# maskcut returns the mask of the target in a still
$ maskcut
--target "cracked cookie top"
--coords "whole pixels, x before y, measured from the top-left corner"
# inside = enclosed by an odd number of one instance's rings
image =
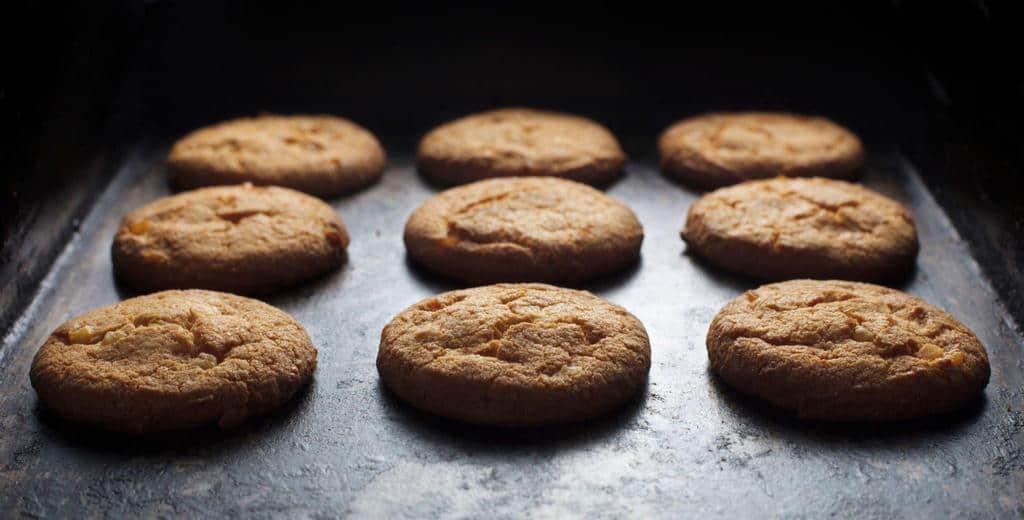
[[[385,155],[379,141],[367,130],[347,119],[330,116],[296,116],[262,115],[254,118],[240,118],[197,130],[178,141],[171,150],[167,159],[172,181],[180,188],[194,188],[203,186],[251,182],[261,185],[280,185],[321,196],[331,196],[356,190],[378,179],[385,165]]]
[[[204,288],[247,293],[267,292],[322,273],[343,263],[349,238],[344,224],[331,207],[317,198],[286,188],[243,185],[199,189],[160,199],[128,214],[124,219],[113,243],[113,260],[119,277],[133,286],[146,289],[189,288]]]
[[[660,138],[658,144],[664,170],[684,181],[702,187],[718,187],[752,179],[779,176],[816,176],[840,178],[852,177],[863,163],[864,151],[859,139],[846,129],[824,118],[782,113],[752,112],[711,113],[682,120],[667,129]]]
[[[690,207],[682,236],[695,253],[727,269],[765,279],[809,278],[839,278],[872,281],[890,279],[906,273],[912,266],[918,250],[917,234],[912,216],[901,204],[858,185],[830,179],[777,178],[768,180],[746,182],[706,194]]]
[[[730,384],[811,418],[830,420],[898,420],[951,410],[977,397],[987,383],[990,370],[986,351],[973,332],[945,312],[917,298],[889,288],[862,283],[839,281],[792,280],[750,290],[724,307],[711,323],[706,342],[712,368]]]
[[[160,292],[123,301],[76,317],[58,327],[36,354],[31,370],[31,381],[44,403],[66,418],[118,430],[139,433],[216,423],[226,428],[281,404],[312,376],[318,354],[303,327],[290,316],[262,302],[225,293],[197,290]]]
[[[382,378],[390,389],[415,406],[446,416],[477,423],[508,425],[542,424],[575,421],[593,417],[625,402],[643,388],[650,365],[650,345],[644,326],[629,312],[589,293],[539,284],[501,284],[445,293],[423,301],[403,311],[383,329],[377,363]]]
[[[464,117],[440,126],[425,135],[419,146],[417,159],[421,169],[434,180],[446,184],[460,184],[491,177],[516,176],[558,176],[592,184],[606,184],[618,175],[627,158],[615,137],[605,128],[592,120],[567,114],[520,108],[511,108],[488,111]]]
[[[624,267],[638,258],[643,236],[642,226],[629,207],[584,184],[557,178],[522,177],[485,180],[447,190],[430,199],[412,213],[405,227],[405,242],[411,257],[435,271],[450,277],[474,283],[509,281],[563,282],[584,280],[605,275]]]

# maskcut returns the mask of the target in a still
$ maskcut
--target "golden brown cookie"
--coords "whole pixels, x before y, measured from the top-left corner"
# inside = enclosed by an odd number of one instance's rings
[[[707,336],[707,348],[712,370],[737,389],[798,413],[801,418],[832,421],[893,421],[952,411],[979,397],[991,375],[986,350],[975,335],[949,314],[917,298],[889,288],[857,282],[793,280],[750,290],[724,307],[714,319]]]
[[[46,407],[68,420],[136,434],[216,424],[226,428],[281,406],[312,378],[318,354],[304,328],[284,312],[258,301],[229,294],[198,290],[160,292],[131,299],[78,316],[59,326],[35,355],[30,374],[33,387]]]
[[[385,165],[385,155],[378,140],[364,128],[346,119],[330,116],[296,116],[262,115],[258,117],[236,119],[194,131],[177,142],[168,154],[167,163],[173,184],[182,189],[249,182],[259,185],[278,185],[325,197],[353,192],[375,182],[380,177]]]
[[[433,180],[444,185],[462,184],[492,177],[519,176],[557,176],[595,185],[605,185],[618,177],[626,160],[625,154],[614,136],[605,128],[592,120],[567,114],[519,108],[488,111],[464,117],[435,128],[421,140],[417,155],[418,168]]]
[[[445,276],[476,284],[500,282],[579,282],[605,276],[635,263],[639,256],[644,231],[634,213],[625,205],[584,184],[563,179],[536,177],[517,177],[485,180],[450,189],[430,199],[412,213],[405,227],[405,242],[410,258]]]
[[[901,204],[855,184],[822,178],[802,179],[778,178],[769,180],[750,181],[706,194],[690,207],[682,236],[691,251],[712,264],[730,271],[770,280],[797,278],[835,278],[866,281],[892,280],[907,275],[913,268],[919,246],[913,218]]]
[[[837,178],[853,178],[864,162],[864,149],[858,138],[846,129],[824,118],[781,113],[743,112],[739,113],[711,113],[682,120],[669,127],[661,136],[658,143],[663,171],[681,181],[700,188],[715,188],[748,180],[782,175],[792,177],[815,176]]]
[[[342,221],[332,208],[319,199],[287,188],[243,185],[199,189],[160,199],[130,213],[125,217],[113,243],[112,258],[118,278],[133,287],[147,291],[176,288],[201,288],[248,294],[265,293],[315,277],[339,266],[345,261],[349,237]]]
[[[450,418],[484,425],[525,426],[574,422],[596,417],[620,406],[643,390],[650,365],[650,345],[644,326],[624,309],[586,292],[538,284],[500,284],[445,293],[422,301],[399,314],[383,329],[377,363],[378,370],[385,385],[400,398],[418,408]]]

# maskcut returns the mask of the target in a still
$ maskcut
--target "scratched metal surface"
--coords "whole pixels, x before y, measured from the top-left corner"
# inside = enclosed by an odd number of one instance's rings
[[[1024,515],[1024,344],[952,227],[910,166],[895,152],[872,155],[863,182],[908,204],[917,217],[922,244],[918,271],[903,289],[944,307],[978,333],[991,355],[993,377],[982,402],[955,416],[893,426],[843,427],[804,423],[731,392],[709,375],[704,345],[706,327],[720,306],[755,283],[703,268],[684,253],[678,234],[686,209],[697,194],[660,177],[650,160],[635,161],[609,193],[633,205],[646,230],[640,266],[623,275],[588,288],[634,312],[645,323],[652,341],[653,363],[646,395],[618,413],[596,422],[560,428],[514,431],[468,427],[419,413],[390,397],[379,383],[374,364],[380,329],[395,313],[424,297],[453,287],[413,269],[406,261],[400,233],[409,211],[436,191],[415,174],[408,156],[397,152],[381,183],[359,194],[331,201],[353,234],[349,263],[335,274],[268,300],[300,319],[321,351],[315,382],[283,411],[232,431],[202,430],[137,439],[68,425],[41,411],[26,375],[33,353],[52,329],[70,317],[129,295],[116,287],[110,270],[109,243],[123,212],[168,193],[159,164],[164,146],[141,146],[125,164],[59,260],[32,305],[7,336],[0,355],[0,499],[3,515],[35,517],[154,515],[179,516],[296,516],[607,517],[627,515],[648,518],[769,516],[788,517],[1003,517]]]

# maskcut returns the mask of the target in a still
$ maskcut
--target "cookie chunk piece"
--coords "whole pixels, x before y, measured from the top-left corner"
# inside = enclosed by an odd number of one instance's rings
[[[258,301],[234,295],[200,290],[162,292],[139,297],[92,311],[64,323],[53,332],[35,356],[30,373],[31,382],[44,406],[67,420],[135,434],[217,424],[225,429],[281,406],[311,379],[316,366],[317,351],[303,327],[284,312]]]
[[[458,280],[478,284],[501,282],[580,282],[608,275],[635,263],[639,256],[643,235],[642,226],[630,208],[595,189],[577,182],[549,177],[517,177],[485,180],[450,189],[430,199],[413,212],[406,224],[404,239],[410,258],[436,272]]]
[[[918,241],[914,221],[907,209],[897,202],[855,184],[823,178],[802,179],[778,178],[769,180],[746,182],[706,194],[690,207],[682,236],[691,252],[718,267],[757,278],[771,280],[799,278],[835,278],[863,281],[886,281],[904,277],[912,271],[918,250]]]
[[[322,115],[262,115],[258,117],[236,119],[194,131],[175,143],[166,159],[172,184],[181,189],[249,182],[259,185],[274,185],[288,187],[319,196],[326,197],[353,192],[369,185],[378,180],[385,166],[385,153],[375,136],[362,127],[344,118]]]
[[[574,422],[593,418],[620,406],[643,390],[650,366],[650,345],[643,324],[627,311],[589,293],[539,284],[500,284],[445,293],[423,301],[401,312],[383,329],[377,363],[378,370],[385,385],[400,398],[418,408],[453,419],[485,425],[524,426]]]
[[[824,118],[783,113],[741,112],[737,113],[712,113],[681,120],[667,129],[658,141],[662,168],[667,174],[687,184],[700,188],[715,188],[753,179],[774,177],[781,175],[792,177],[817,176],[835,178],[852,178],[863,165],[864,151],[860,140],[848,130]]]
[[[421,140],[417,155],[418,169],[435,182],[445,185],[461,184],[493,177],[518,176],[558,176],[594,185],[606,185],[620,175],[626,156],[615,137],[605,128],[592,120],[567,114],[519,108],[488,111],[464,117],[435,128]]]
[[[917,298],[889,288],[862,283],[839,281],[792,280],[751,290],[726,305],[713,320],[706,339],[711,369],[729,385],[796,413],[802,418],[829,421],[894,421],[953,411],[978,398],[989,381],[990,369],[986,350],[972,331],[945,312]]]
[[[201,288],[248,294],[264,294],[317,276],[344,264],[349,238],[345,226],[333,209],[319,199],[287,188],[244,185],[200,189],[160,199],[128,214],[124,219],[112,245],[112,258],[116,274],[120,280],[137,289],[147,291],[176,288]]]

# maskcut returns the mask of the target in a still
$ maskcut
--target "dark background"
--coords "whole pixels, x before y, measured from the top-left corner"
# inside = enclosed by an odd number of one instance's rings
[[[1018,322],[1024,319],[1024,199],[1017,186],[1024,165],[1022,131],[1024,100],[1018,19],[1009,13],[1009,3],[961,2],[828,3],[750,6],[738,1],[671,11],[657,4],[554,6],[547,2],[498,2],[484,6],[429,3],[313,6],[295,3],[189,2],[154,1],[64,4],[25,2],[6,8],[7,56],[0,92],[2,192],[0,196],[0,324],[6,332],[102,188],[138,140],[165,139],[224,118],[264,111],[333,113],[352,118],[379,134],[385,146],[408,147],[431,126],[471,111],[505,105],[527,105],[575,112],[595,118],[616,132],[632,157],[652,156],[657,133],[679,117],[716,109],[780,109],[827,115],[857,131],[870,149],[899,149],[912,161],[953,221]]]

